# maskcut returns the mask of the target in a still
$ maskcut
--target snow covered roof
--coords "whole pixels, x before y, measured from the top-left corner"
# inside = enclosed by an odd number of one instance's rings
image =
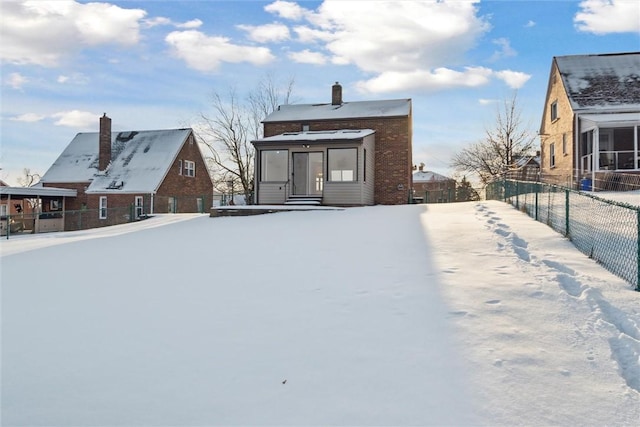
[[[361,139],[367,136],[375,133],[375,131],[371,129],[348,129],[344,130],[312,131],[289,132],[252,141],[253,144],[274,143],[280,143],[285,142],[289,143],[302,142],[335,142],[347,140],[354,140]]]
[[[112,132],[112,161],[105,171],[98,171],[99,132],[78,133],[40,180],[44,183],[91,182],[86,191],[87,193],[106,192],[151,192],[157,190],[186,139],[192,131],[191,128],[163,130]]]
[[[422,182],[445,181],[453,180],[450,178],[431,171],[417,171],[413,173],[413,183]]]
[[[622,107],[634,109],[640,109],[640,51],[630,53],[583,55],[559,56],[554,58],[556,63],[573,109],[613,109]]]
[[[0,186],[0,195],[5,195],[29,197],[48,196],[62,197],[64,196],[75,197],[78,191],[70,189],[37,186],[27,187],[20,187]]]
[[[540,166],[540,156],[526,156],[524,157],[520,157],[516,159],[514,163],[516,169],[517,168],[521,168],[525,166],[533,164],[533,166]]]
[[[411,112],[411,99],[396,99],[394,100],[360,101],[352,102],[345,102],[338,105],[334,105],[330,103],[324,104],[289,104],[279,106],[277,110],[272,113],[263,120],[263,123],[293,121],[305,121],[338,119],[359,118],[390,117],[399,117],[408,116]]]

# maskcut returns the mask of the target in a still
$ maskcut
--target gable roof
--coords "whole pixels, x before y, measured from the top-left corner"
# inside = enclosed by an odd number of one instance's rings
[[[182,129],[116,132],[112,133],[112,155],[110,164],[105,171],[98,171],[99,132],[78,133],[40,180],[44,183],[63,183],[90,182],[86,192],[91,193],[115,192],[119,193],[130,192],[152,192],[158,189],[183,144],[192,131],[190,128]]]
[[[431,171],[417,171],[413,173],[413,182],[416,183],[424,182],[445,181],[449,181],[453,180],[453,179]]]
[[[554,57],[554,61],[559,71],[568,97],[573,109],[613,109],[622,107],[634,109],[640,109],[640,52],[625,53],[562,56]]]
[[[324,104],[287,104],[279,106],[277,110],[272,113],[263,120],[263,123],[292,121],[313,120],[325,120],[357,118],[400,117],[409,116],[411,112],[411,99],[397,99],[393,100],[362,101],[350,102],[345,102],[338,105],[334,105],[330,103]]]

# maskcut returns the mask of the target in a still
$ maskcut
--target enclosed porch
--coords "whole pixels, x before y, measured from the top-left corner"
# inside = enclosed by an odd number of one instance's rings
[[[342,206],[351,206],[372,205],[374,201],[374,167],[375,131],[368,129],[359,130],[342,130],[290,132],[253,141],[256,151],[255,178],[255,204],[262,205],[299,204]]]
[[[640,113],[621,113],[617,114],[592,114],[580,116],[579,121],[580,126],[578,154],[581,176],[603,172],[640,173]]]

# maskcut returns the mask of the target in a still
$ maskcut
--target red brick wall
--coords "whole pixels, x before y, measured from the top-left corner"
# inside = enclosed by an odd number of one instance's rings
[[[411,117],[371,118],[317,121],[264,123],[264,137],[277,135],[286,132],[302,131],[302,124],[308,124],[311,131],[346,129],[372,129],[376,132],[375,149],[375,192],[374,196],[376,204],[404,204],[408,202],[409,192],[412,186],[412,141]]]
[[[191,134],[183,146],[160,187],[157,192],[154,207],[154,212],[161,213],[166,213],[168,210],[168,197],[175,197],[177,200],[177,213],[193,213],[198,212],[196,199],[199,197],[205,197],[206,209],[210,208],[213,191],[213,184],[209,174],[201,152],[192,135]],[[187,160],[195,162],[195,177],[184,176],[184,161]],[[182,161],[183,173],[179,174],[180,166],[180,161]]]

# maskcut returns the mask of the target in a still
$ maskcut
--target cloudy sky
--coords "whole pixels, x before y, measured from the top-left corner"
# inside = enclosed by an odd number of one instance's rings
[[[562,55],[640,51],[640,4],[633,0],[531,1],[182,1],[129,1],[95,2],[1,1],[0,58],[2,65],[0,178],[14,185],[24,167],[42,175],[78,132],[97,131],[98,119],[105,111],[113,120],[113,130],[140,130],[185,127],[196,123],[199,113],[210,111],[212,93],[226,93],[233,87],[241,97],[267,76],[284,83],[293,77],[295,103],[329,103],[332,83],[341,82],[345,101],[412,98],[414,115],[414,163],[424,162],[429,170],[452,175],[449,165],[452,153],[482,138],[485,129],[492,126],[498,102],[511,97],[517,91],[523,122],[534,134],[539,126],[552,57]]]

